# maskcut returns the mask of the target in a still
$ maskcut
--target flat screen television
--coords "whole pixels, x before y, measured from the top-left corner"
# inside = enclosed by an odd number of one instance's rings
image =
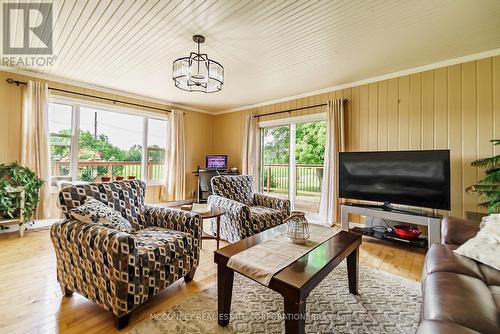
[[[207,155],[206,158],[206,168],[209,169],[227,169],[227,155]]]
[[[449,150],[423,150],[419,151],[362,152],[340,152],[339,157],[339,194],[342,198],[382,202],[389,208],[391,203],[446,210],[450,210],[450,157]]]

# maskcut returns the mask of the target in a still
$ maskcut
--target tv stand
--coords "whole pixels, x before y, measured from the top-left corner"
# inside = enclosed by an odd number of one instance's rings
[[[364,204],[344,203],[343,205],[360,207],[361,208],[366,208],[385,211],[398,213],[402,213],[414,216],[420,216],[432,218],[437,218],[441,219],[442,217],[438,215],[431,213],[419,211],[415,211],[402,209],[392,206],[392,204],[388,202],[383,203],[385,204]]]
[[[349,213],[358,214],[365,216],[384,219],[401,222],[424,226],[428,226],[428,244],[429,248],[434,243],[440,243],[441,237],[441,217],[437,215],[427,214],[419,212],[415,212],[398,209],[394,209],[389,203],[382,205],[369,205],[346,203],[341,205],[341,223],[342,229],[348,231],[349,229],[349,224],[348,217]]]

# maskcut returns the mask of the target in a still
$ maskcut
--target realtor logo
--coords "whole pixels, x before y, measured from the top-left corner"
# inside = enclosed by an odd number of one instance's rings
[[[52,54],[52,33],[53,29],[52,22],[52,3],[46,3],[42,2],[38,3],[3,3],[3,55],[47,55]]]

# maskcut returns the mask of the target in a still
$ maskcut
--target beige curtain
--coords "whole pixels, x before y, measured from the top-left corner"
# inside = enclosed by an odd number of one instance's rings
[[[185,199],[185,142],[184,119],[184,113],[181,111],[173,110],[170,116],[169,127],[169,139],[167,144],[169,144],[169,155],[166,161],[166,185],[162,191],[161,198],[165,201],[173,201]]]
[[[34,218],[39,219],[49,218],[50,214],[49,198],[50,178],[50,167],[48,131],[48,108],[49,98],[48,85],[45,83],[28,81],[23,93],[21,151],[21,164],[32,169],[36,174],[40,178],[45,182],[40,193],[40,200]]]
[[[242,172],[243,175],[249,175],[253,176],[254,180],[254,187],[256,191],[258,191],[259,179],[259,166],[260,158],[259,160],[260,144],[260,133],[258,125],[258,120],[252,115],[246,115],[245,118],[243,142]]]
[[[320,215],[326,220],[327,224],[332,225],[339,221],[340,209],[340,204],[338,191],[338,160],[339,152],[344,151],[345,132],[344,123],[344,109],[342,100],[327,101],[327,117],[326,134],[325,151],[321,197],[320,206]]]

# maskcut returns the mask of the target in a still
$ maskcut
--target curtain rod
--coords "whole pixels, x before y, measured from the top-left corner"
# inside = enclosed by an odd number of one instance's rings
[[[49,87],[49,90],[72,94],[87,97],[103,100],[110,102],[114,104],[118,103],[128,105],[145,108],[162,111],[165,112],[172,112],[172,110],[154,107],[135,103],[108,98],[98,96],[89,94],[81,93],[73,91]],[[14,84],[17,86],[21,85],[25,85],[28,83],[9,78],[5,81],[10,84]]]
[[[275,112],[268,113],[264,114],[254,115],[254,118],[258,118],[260,117],[267,116],[284,113],[292,113],[290,112],[301,110],[325,106],[328,104],[324,103],[323,104],[319,104],[310,106],[297,108],[293,109],[286,110]],[[347,98],[346,100],[345,98],[343,101],[344,104],[348,102]]]

